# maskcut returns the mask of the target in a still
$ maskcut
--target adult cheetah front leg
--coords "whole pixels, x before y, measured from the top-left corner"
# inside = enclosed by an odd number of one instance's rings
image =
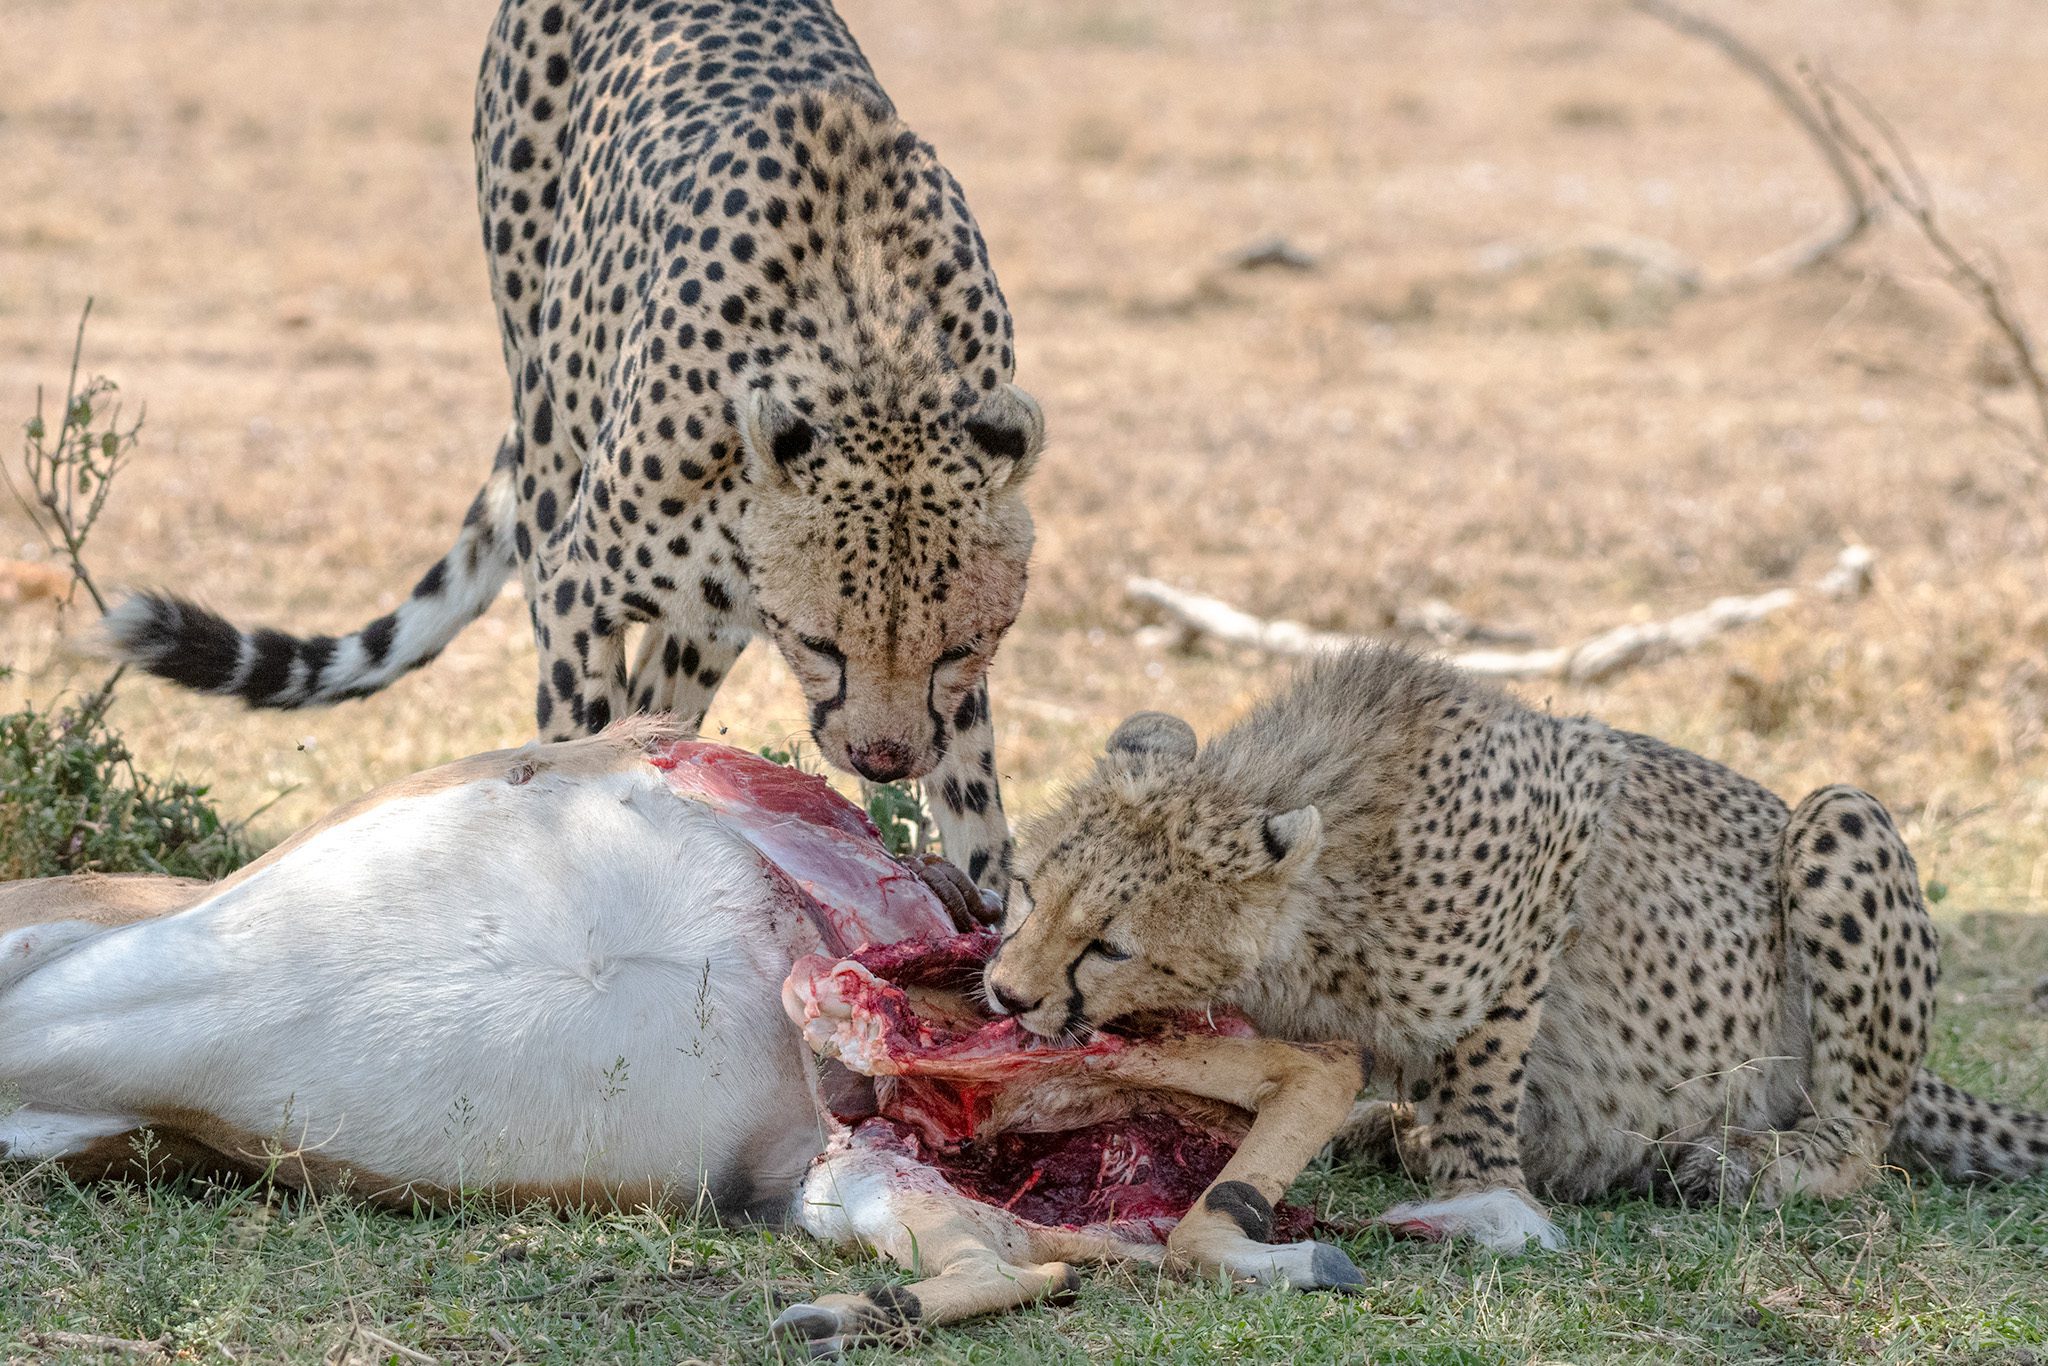
[[[1521,1162],[1518,1114],[1525,1087],[1526,1060],[1538,1030],[1550,963],[1548,945],[1534,952],[1479,1025],[1443,1055],[1415,1102],[1417,1128],[1399,1138],[1403,1154],[1418,1147],[1423,1151],[1433,1198],[1391,1207],[1379,1217],[1402,1233],[1432,1239],[1468,1236],[1497,1252],[1520,1253],[1531,1239],[1547,1250],[1561,1246],[1561,1238],[1527,1188]]]
[[[1856,788],[1832,785],[1808,796],[1793,813],[1780,845],[1779,869],[1788,958],[1786,991],[1805,994],[1809,1039],[1802,1114],[1786,1128],[1723,1131],[1716,1141],[1689,1143],[1672,1170],[1679,1193],[1692,1200],[1751,1199],[1767,1208],[1798,1192],[1834,1198],[1863,1186],[1884,1166],[1888,1141],[1926,1051],[1938,965],[1936,942],[1911,855],[1881,802]]]
[[[672,625],[659,621],[649,625],[639,645],[629,679],[629,691],[635,712],[670,713],[692,734],[700,731],[716,692],[748,644],[751,632],[725,625],[714,628]]]
[[[542,741],[571,739],[600,731],[627,713],[628,695],[624,656],[624,621],[600,590],[606,580],[582,553],[582,545],[573,542],[562,548],[561,558],[551,565],[537,558],[528,563],[529,597],[540,670],[536,699],[536,726]]]
[[[925,781],[946,859],[966,870],[976,885],[1005,897],[1010,879],[1011,837],[1002,805],[994,757],[994,739],[987,684],[984,678],[966,696],[949,719],[951,740],[941,761]]]

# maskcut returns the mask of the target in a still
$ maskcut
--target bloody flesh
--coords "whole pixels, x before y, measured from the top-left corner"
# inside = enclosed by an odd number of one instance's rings
[[[865,946],[952,931],[952,921],[935,895],[909,870],[889,854],[869,818],[822,779],[725,745],[681,740],[650,759],[672,789],[715,810],[763,856],[769,869],[794,893],[812,919],[827,953],[846,953]]]
[[[964,1194],[1038,1223],[1069,1227],[1112,1226],[1125,1239],[1162,1239],[1222,1170],[1243,1137],[1245,1124],[1219,1120],[1213,1107],[1186,1104],[1176,1095],[1132,1092],[1110,1117],[1064,1126],[1050,1103],[1042,1128],[1028,1102],[1033,1087],[1042,1095],[1090,1076],[1102,1058],[1171,1033],[1243,1034],[1249,1031],[1238,1017],[1181,1017],[1129,1032],[1105,1030],[1084,1044],[1062,1045],[1029,1035],[1011,1018],[990,1018],[973,1006],[972,986],[999,939],[983,930],[876,946],[839,959],[813,956],[797,962],[785,987],[785,1005],[815,1050],[875,1079],[880,1115],[861,1124],[860,1137],[912,1154]],[[1277,1237],[1302,1237],[1311,1222],[1308,1212],[1283,1206],[1276,1213]],[[991,1123],[1000,1110],[1008,1123]]]
[[[761,855],[765,873],[803,910],[823,952],[800,958],[784,986],[784,1006],[814,1050],[874,1079],[879,1113],[849,1108],[834,1117],[855,1129],[855,1141],[905,1153],[937,1171],[961,1193],[1038,1223],[1072,1227],[1111,1226],[1124,1239],[1162,1239],[1230,1159],[1245,1127],[1171,1094],[1130,1092],[1104,1109],[1098,1084],[1091,1113],[1062,1118],[1060,1103],[1103,1057],[1168,1034],[1248,1034],[1237,1016],[1189,1017],[1126,1031],[1103,1031],[1084,1044],[1062,1045],[1031,1036],[1012,1018],[992,1019],[978,1007],[980,971],[1000,942],[994,930],[957,934],[944,907],[916,874],[888,854],[868,817],[822,780],[727,746],[684,740],[651,757],[672,790],[713,810]],[[1281,1207],[1277,1236],[1299,1237],[1309,1222],[1306,1212]]]

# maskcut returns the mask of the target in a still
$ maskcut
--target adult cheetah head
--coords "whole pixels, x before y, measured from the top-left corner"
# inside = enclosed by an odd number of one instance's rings
[[[903,404],[850,395],[842,402],[783,401],[764,387],[749,392],[736,415],[751,489],[743,529],[749,553],[749,577],[764,623],[804,689],[814,739],[831,762],[878,782],[921,776],[939,763],[955,734],[981,720],[980,681],[1022,604],[1034,527],[1019,490],[1043,445],[1043,418],[1037,403],[1011,383],[978,400]]]
[[[1313,805],[1288,811],[1264,811],[1202,771],[1194,732],[1184,721],[1157,713],[1139,713],[1112,733],[1105,756],[1059,808],[1028,823],[1021,841],[1000,950],[984,975],[993,1008],[1017,1016],[1033,1034],[1056,1037],[1138,1011],[1201,1007],[1217,1002],[1267,958],[1298,881],[1312,868],[1321,847],[1321,817]]]

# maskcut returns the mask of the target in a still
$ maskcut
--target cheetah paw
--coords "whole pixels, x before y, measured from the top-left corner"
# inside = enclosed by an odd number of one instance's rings
[[[1518,1191],[1499,1189],[1431,1201],[1405,1203],[1386,1210],[1378,1219],[1402,1235],[1436,1242],[1468,1236],[1496,1253],[1520,1254],[1532,1239],[1545,1251],[1561,1248],[1563,1239],[1542,1211]]]

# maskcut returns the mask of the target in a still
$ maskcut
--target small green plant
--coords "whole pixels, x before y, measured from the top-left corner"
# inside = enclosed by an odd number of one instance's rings
[[[27,708],[0,716],[0,853],[0,881],[87,872],[151,872],[203,878],[220,877],[247,862],[253,853],[241,826],[223,822],[201,785],[153,779],[138,772],[124,743],[105,721],[111,694],[103,691],[51,713]]]
[[[0,477],[50,549],[67,559],[73,575],[72,595],[82,585],[102,613],[108,606],[84,564],[83,548],[104,509],[115,478],[138,445],[143,416],[124,426],[120,406],[109,401],[119,387],[102,375],[79,379],[84,335],[92,304],[89,299],[79,322],[62,406],[53,431],[45,415],[43,391],[38,387],[35,414],[24,426],[24,440],[20,466],[26,489],[1,465]]]
[[[905,857],[940,852],[940,843],[920,784],[909,782],[878,784],[861,782],[862,806],[879,831],[885,846],[894,856]],[[785,747],[772,744],[759,748],[758,753],[770,762],[817,775],[821,769],[799,740],[790,740]]]
[[[865,810],[880,832],[885,846],[898,857],[908,857],[938,851],[939,840],[925,802],[921,785],[910,783],[871,784],[863,782],[862,788]]]
[[[791,738],[785,747],[773,744],[763,746],[757,752],[763,758],[777,765],[791,768],[799,772],[816,775],[822,772],[804,749],[801,740]]]
[[[221,877],[253,856],[242,826],[223,823],[202,785],[149,778],[138,771],[127,747],[106,720],[122,670],[117,668],[93,690],[74,703],[41,711],[32,705],[0,716],[0,881],[89,872],[148,872],[207,878]],[[0,476],[52,553],[68,562],[73,579],[66,606],[81,586],[102,613],[108,605],[86,567],[82,553],[118,476],[137,445],[142,418],[124,424],[112,381],[96,374],[81,380],[81,359],[89,302],[80,320],[61,410],[50,418],[39,389],[35,414],[26,424],[18,474],[0,465]]]

